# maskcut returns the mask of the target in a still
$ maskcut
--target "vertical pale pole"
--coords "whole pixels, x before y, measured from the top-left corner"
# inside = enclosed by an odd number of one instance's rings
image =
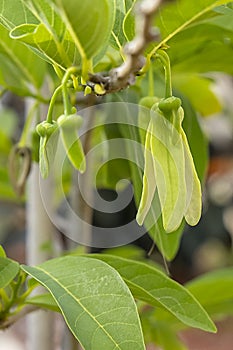
[[[45,194],[48,199],[52,199],[52,192],[51,179],[47,181],[40,181],[40,177],[39,168],[37,163],[33,163],[27,184],[26,223],[27,221],[26,246],[26,261],[28,265],[36,265],[51,258],[51,251],[44,249],[45,245],[47,248],[53,241],[53,233],[54,229],[45,209],[41,197],[41,190],[44,198]],[[27,339],[26,350],[54,350],[53,337],[54,332],[53,327],[54,320],[51,312],[39,310],[27,316]],[[30,100],[26,102],[30,105]],[[47,205],[50,205],[49,200]]]

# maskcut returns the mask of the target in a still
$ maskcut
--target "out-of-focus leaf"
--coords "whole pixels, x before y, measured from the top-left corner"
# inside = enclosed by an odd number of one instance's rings
[[[198,121],[196,112],[193,108],[189,101],[186,97],[182,95],[181,97],[182,101],[182,105],[184,110],[184,116],[183,127],[185,131],[188,141],[193,158],[195,166],[199,179],[203,182],[205,178],[208,162],[208,144],[207,139],[202,130]],[[201,158],[200,156],[201,153]]]
[[[174,85],[176,87],[184,94],[187,96],[197,112],[204,116],[207,116],[215,113],[219,113],[222,108],[221,104],[215,93],[211,89],[212,83],[209,79],[192,74],[179,74],[178,76],[173,75]]]
[[[164,4],[159,10],[157,15],[155,18],[155,23],[160,29],[162,40],[153,50],[154,51],[163,44],[168,42],[179,33],[194,23],[197,24],[198,20],[203,19],[203,16],[207,14],[216,7],[220,5],[225,4],[230,1],[224,0],[202,0],[195,2],[190,3],[185,0],[180,0],[168,4]]]
[[[196,297],[207,311],[209,313],[216,318],[233,314],[233,268],[227,268],[215,271],[203,275],[191,281],[186,284],[187,289]]]
[[[30,298],[26,299],[25,304],[28,304],[38,306],[39,308],[43,308],[57,312],[60,312],[60,310],[51,294],[47,293],[46,294],[42,294],[34,296]]]
[[[6,254],[2,246],[0,244],[0,257],[5,258],[6,258]]]
[[[0,24],[0,84],[6,88],[20,95],[27,95],[35,92],[41,85],[43,83],[45,71],[45,64],[29,49],[22,44],[14,40],[9,37],[9,31]]]
[[[123,28],[124,34],[127,40],[128,41],[132,41],[135,36],[135,17],[133,13],[133,7],[131,7],[127,13],[124,19],[123,24]]]
[[[16,276],[19,271],[20,268],[18,263],[17,262],[10,259],[4,257],[0,257],[0,288],[3,288],[7,286]]]

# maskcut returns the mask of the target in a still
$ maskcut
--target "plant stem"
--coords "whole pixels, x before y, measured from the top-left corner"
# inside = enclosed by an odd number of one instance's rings
[[[165,98],[171,97],[172,95],[172,90],[171,73],[170,60],[168,55],[167,54],[164,50],[158,50],[156,53],[156,58],[157,56],[160,60],[164,68],[165,72]]]
[[[53,117],[53,109],[58,95],[62,89],[62,85],[61,85],[59,86],[58,86],[54,92],[49,105],[47,116],[47,121],[48,123],[52,123]]]

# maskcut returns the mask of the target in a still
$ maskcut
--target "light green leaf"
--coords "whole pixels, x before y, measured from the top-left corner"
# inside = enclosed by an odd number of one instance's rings
[[[232,47],[223,42],[216,42],[213,44],[210,40],[201,50],[192,52],[190,56],[189,54],[183,61],[177,61],[174,67],[174,73],[186,72],[191,73],[220,72],[225,72],[233,75],[233,70],[231,57],[233,52]],[[198,60],[196,59],[198,55]]]
[[[193,108],[189,101],[184,95],[180,96],[182,100],[182,104],[184,111],[183,128],[187,137],[190,148],[193,158],[195,166],[199,179],[203,182],[205,179],[207,169],[208,161],[208,144],[207,139],[200,127],[197,117],[197,113]],[[200,154],[202,155],[200,158]]]
[[[197,23],[200,18],[201,20],[203,16],[212,10],[216,7],[220,5],[230,2],[226,0],[202,0],[190,3],[185,0],[180,0],[173,3],[166,4],[160,8],[158,14],[155,18],[155,23],[160,29],[162,39],[160,43],[158,43],[151,52],[151,54],[155,52],[161,45],[166,44],[170,40],[176,35],[194,23]]]
[[[182,342],[179,338],[177,332],[165,321],[161,320],[157,321],[154,312],[145,312],[147,311],[141,313],[141,320],[143,329],[143,333],[145,338],[146,343],[153,343],[160,347],[164,350],[188,350],[186,346]]]
[[[145,96],[138,102],[139,106],[138,117],[138,123],[139,133],[142,145],[146,144],[145,143],[146,135],[149,124],[151,111],[152,106],[159,102],[160,98],[155,96]]]
[[[17,262],[7,258],[0,256],[0,288],[3,288],[7,286],[16,276],[19,271],[19,265]]]
[[[125,41],[125,39],[122,26],[126,11],[125,6],[125,0],[116,0],[116,11],[114,24],[111,35],[110,42],[110,43],[114,48],[118,49],[122,47]]]
[[[143,184],[142,193],[138,210],[137,214],[136,219],[139,225],[142,225],[150,209],[153,199],[156,188],[156,176],[154,168],[153,154],[151,152],[152,125],[150,121],[146,135],[144,154],[145,163],[144,167]]]
[[[65,25],[59,15],[55,10],[54,3],[47,0],[41,0],[37,1],[33,0],[29,1],[21,0],[14,0],[14,2],[20,3],[15,6],[19,7],[21,3],[21,10],[25,15],[25,17],[19,16],[20,20],[15,18],[14,14],[10,13],[8,6],[5,6],[6,10],[3,10],[3,15],[4,23],[8,23],[8,27],[11,31],[11,37],[17,41],[21,41],[25,43],[37,53],[40,57],[49,62],[64,68],[70,67],[73,64],[80,65],[81,60],[77,50]]]
[[[25,304],[28,304],[38,306],[39,308],[43,308],[57,312],[60,312],[60,310],[57,304],[51,294],[47,293],[46,294],[42,294],[26,299]]]
[[[77,47],[82,58],[86,58],[89,59],[96,55],[101,49],[104,46],[108,43],[114,23],[115,13],[115,4],[114,0],[103,0],[96,2],[89,0],[84,1],[80,0],[56,0],[57,4],[62,7],[63,11],[60,12],[62,17],[70,32],[73,40]]]
[[[6,254],[4,249],[3,248],[1,244],[0,246],[0,257],[5,258],[6,258]]]
[[[133,7],[131,7],[127,13],[124,19],[123,24],[123,31],[125,36],[127,40],[128,41],[132,41],[135,36],[135,17],[133,13]]]
[[[172,124],[163,115],[157,108],[152,118],[152,126],[151,149],[153,156],[154,166],[159,198],[162,212],[163,224],[165,231],[170,232],[177,230],[181,224],[184,216],[186,204],[185,166],[184,149],[182,137]],[[176,119],[179,119],[179,110],[176,114]],[[181,126],[182,120],[178,120]]]
[[[185,161],[185,173],[186,197],[186,206],[185,219],[189,225],[194,226],[199,222],[201,216],[202,210],[202,196],[201,185],[198,177],[196,171],[193,159],[185,133],[183,129],[181,129],[181,134],[183,142],[184,155]]]
[[[9,37],[9,31],[0,24],[0,84],[6,88],[14,92],[19,95],[29,95],[33,93],[40,87],[44,80],[45,72],[45,64],[30,50],[22,44],[17,42]]]
[[[221,317],[225,315],[233,314],[233,268],[230,267],[205,274],[191,281],[186,284],[187,289],[194,295],[211,315],[216,318],[220,316]]]
[[[135,298],[146,302],[154,306],[164,309],[173,315],[183,323],[189,326],[198,328],[215,333],[216,328],[206,312],[192,294],[185,288],[174,281],[159,270],[151,266],[144,263],[108,255],[96,254],[92,257],[94,257],[104,261],[118,271],[129,287],[132,293]]]
[[[105,263],[96,259],[77,256],[68,256],[60,258],[53,259],[35,267],[22,266],[24,270],[48,289],[56,301],[70,329],[74,335],[79,341],[85,350],[98,350],[101,348],[107,350],[115,350],[113,349],[126,350],[132,349],[139,350],[145,350],[140,323],[135,303],[130,292],[118,273],[111,267]]]
[[[66,153],[72,165],[82,173],[86,170],[86,164],[85,157],[81,141],[80,141],[77,130],[80,126],[82,122],[82,117],[75,114],[67,116],[63,115],[59,117],[57,121],[60,129],[61,136]]]
[[[51,135],[45,135],[44,137],[40,137],[39,160],[39,166],[41,175],[43,178],[47,178],[55,157],[59,135],[58,129],[57,129],[53,131]]]
[[[204,77],[199,76],[195,74],[179,74],[173,77],[174,84],[181,92],[187,96],[197,112],[204,116],[207,116],[211,114],[218,113],[222,110],[221,104],[215,93],[211,90],[212,82],[208,79]]]
[[[131,178],[134,188],[134,194],[136,206],[138,207],[140,202],[142,190],[143,176],[142,170],[144,165],[143,147],[139,147],[141,142],[139,134],[139,129],[135,124],[135,117],[138,111],[133,109],[132,104],[130,110],[126,109],[124,103],[124,110],[119,114],[119,120],[114,117],[120,123],[120,129],[125,142],[125,147],[127,152],[127,156],[130,160]],[[151,206],[151,210],[149,211],[144,224],[151,237],[155,242],[163,256],[168,260],[172,260],[176,254],[179,247],[180,240],[184,226],[184,222],[182,222],[179,228],[174,232],[167,234],[164,229],[162,223],[161,210],[158,196],[156,192]],[[136,147],[132,147],[132,141],[134,141]],[[146,117],[150,116],[150,114],[146,112]],[[118,93],[118,101],[120,97]],[[123,116],[123,119],[120,116]]]

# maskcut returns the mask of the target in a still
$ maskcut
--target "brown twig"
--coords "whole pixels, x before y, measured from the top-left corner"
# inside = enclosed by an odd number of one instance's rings
[[[126,58],[122,65],[109,71],[109,76],[105,76],[100,73],[91,75],[88,83],[93,89],[93,84],[102,84],[102,85],[106,93],[111,93],[119,91],[135,83],[135,77],[145,64],[145,58],[143,54],[146,48],[151,41],[158,39],[159,33],[157,29],[152,26],[153,17],[161,2],[161,0],[144,0],[135,7],[135,16],[136,35],[134,39],[126,44],[124,48],[124,53]]]
[[[0,320],[0,329],[2,330],[6,329],[12,325],[23,317],[32,312],[38,310],[38,307],[36,306],[30,305],[26,305],[21,311],[16,314],[14,314],[10,316],[3,320]]]

